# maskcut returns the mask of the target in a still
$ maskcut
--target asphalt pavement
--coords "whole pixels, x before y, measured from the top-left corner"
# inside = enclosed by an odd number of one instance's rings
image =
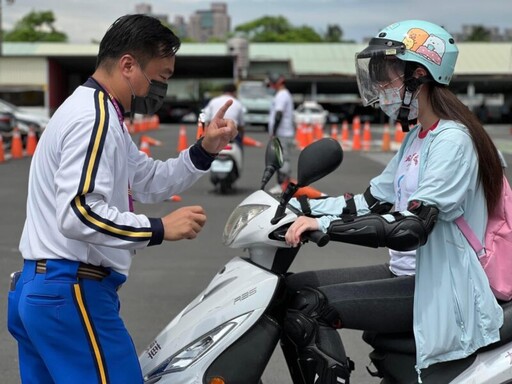
[[[189,205],[202,205],[208,216],[207,223],[197,239],[166,243],[139,251],[135,257],[128,281],[120,291],[122,316],[139,352],[143,350],[176,314],[204,289],[212,277],[231,257],[243,255],[243,250],[226,248],[220,241],[224,225],[231,212],[245,197],[258,188],[264,166],[264,147],[246,147],[243,173],[233,192],[227,195],[221,195],[215,192],[207,174],[186,192],[181,194],[181,202],[166,201],[162,203],[146,205],[136,204],[135,211],[154,217],[160,217],[179,207]],[[7,384],[19,383],[16,345],[6,328],[7,295],[10,272],[21,268],[22,260],[17,248],[25,217],[26,192],[30,158],[25,158],[18,160],[8,160],[0,165],[0,288],[0,362],[1,382]],[[394,153],[381,151],[378,139],[383,127],[374,127],[375,143],[371,151],[346,151],[342,165],[330,175],[312,185],[330,196],[346,192],[360,193],[365,190],[371,177],[378,174]],[[370,249],[337,243],[331,243],[322,249],[312,245],[304,246],[290,269],[294,271],[365,265],[385,262],[388,258],[385,249]],[[378,383],[366,371],[370,349],[361,339],[361,333],[357,331],[343,330],[341,334],[349,356],[357,363],[352,382],[357,383]],[[162,146],[150,148],[152,156],[159,159],[177,156],[179,125],[162,125],[160,129],[143,133],[162,142]],[[264,384],[291,384],[282,355],[278,347],[263,376]],[[490,127],[490,131],[504,153],[508,163],[512,165],[512,137],[507,126]],[[260,127],[247,130],[247,135],[265,144],[268,136]],[[189,125],[186,130],[189,145],[195,137],[195,126]],[[292,155],[294,175],[299,151],[295,150]],[[138,142],[140,133],[132,137]]]

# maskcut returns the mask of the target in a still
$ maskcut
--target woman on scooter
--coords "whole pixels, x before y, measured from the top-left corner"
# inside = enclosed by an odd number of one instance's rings
[[[350,366],[335,327],[392,333],[413,331],[416,345],[416,370],[420,378],[421,370],[436,363],[464,358],[482,347],[499,340],[499,329],[503,322],[503,312],[490,290],[487,278],[473,250],[453,221],[462,215],[479,238],[483,240],[488,211],[492,210],[500,196],[503,171],[497,150],[477,118],[448,88],[454,69],[458,53],[453,37],[441,27],[425,21],[411,20],[395,23],[383,29],[356,58],[358,88],[364,105],[378,104],[388,116],[401,122],[406,132],[414,119],[417,123],[406,136],[400,149],[381,174],[371,180],[365,193],[302,202],[302,206],[309,204],[311,215],[299,217],[287,231],[286,242],[296,247],[304,231],[319,229],[330,234],[332,240],[374,247],[389,247],[390,264],[356,268],[297,273],[287,278],[288,287],[295,293],[285,318],[285,333],[299,355],[299,366],[306,383],[336,383],[339,378],[348,381]]]

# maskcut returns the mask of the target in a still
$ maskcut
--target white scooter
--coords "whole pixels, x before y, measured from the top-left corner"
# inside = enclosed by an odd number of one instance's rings
[[[247,257],[236,257],[223,266],[203,292],[175,317],[139,357],[145,383],[174,384],[261,384],[261,377],[272,354],[282,335],[281,327],[287,298],[284,277],[301,247],[291,248],[283,241],[288,226],[302,213],[287,204],[297,188],[308,185],[335,170],[342,160],[342,152],[338,143],[331,139],[322,139],[305,148],[299,156],[297,184],[291,183],[278,200],[263,189],[282,162],[279,140],[275,139],[267,146],[267,163],[260,190],[250,195],[233,211],[224,229],[223,240],[228,247],[247,249]],[[502,330],[502,341],[466,359],[436,365],[422,372],[423,383],[512,383],[512,304],[506,304],[505,308],[505,324]],[[384,383],[416,383],[414,341],[409,337],[365,334],[365,338],[376,348],[370,355]],[[293,382],[303,384],[304,380],[293,366],[297,359],[294,349],[281,340],[281,345]],[[305,234],[304,242],[311,241],[322,247],[329,241],[328,235],[316,231]]]
[[[241,177],[243,166],[243,153],[240,143],[235,140],[233,140],[221,150],[212,163],[210,169],[210,179],[214,186],[218,187],[221,193],[225,194],[232,190],[234,182]],[[201,112],[199,116],[199,124],[206,124],[206,117],[204,112]]]
[[[221,150],[211,165],[210,172],[210,176],[212,183],[216,186],[218,185],[220,192],[223,194],[227,193],[232,190],[234,182],[240,178],[243,164],[243,154],[239,143],[235,140],[233,140]]]

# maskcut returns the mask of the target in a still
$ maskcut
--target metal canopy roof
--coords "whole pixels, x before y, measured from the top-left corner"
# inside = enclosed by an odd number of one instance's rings
[[[364,44],[342,43],[250,43],[249,48],[250,61],[290,61],[293,77],[322,76],[355,76],[354,55],[364,48]],[[458,44],[460,52],[455,71],[456,75],[489,75],[512,76],[512,43],[477,43],[463,42]],[[99,46],[94,44],[36,43],[21,43],[3,42],[4,55],[8,57],[23,56],[72,57],[96,56]],[[176,58],[197,57],[230,57],[226,44],[220,43],[183,43]]]
[[[295,92],[310,93],[314,84],[318,93],[334,94],[339,93],[358,93],[355,81],[355,71],[354,58],[356,53],[364,49],[365,45],[349,43],[250,43],[249,48],[250,67],[248,72],[250,78],[263,79],[269,71],[278,71],[286,75],[289,88]],[[512,94],[512,43],[474,43],[464,42],[458,44],[460,53],[450,87],[455,91],[465,93],[470,83],[478,93],[499,93]],[[227,43],[183,43],[177,54],[174,78],[189,79],[215,78],[220,79],[232,78],[236,58],[229,53]],[[18,57],[47,57],[57,62],[69,71],[77,70],[85,76],[93,72],[98,48],[98,44],[32,43],[16,43],[4,42],[3,47],[4,57]]]

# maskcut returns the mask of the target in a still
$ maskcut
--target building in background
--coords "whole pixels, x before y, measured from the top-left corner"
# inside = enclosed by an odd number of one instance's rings
[[[207,42],[213,40],[225,40],[230,32],[231,26],[231,19],[227,10],[227,4],[222,2],[214,2],[210,4],[210,9],[202,10],[196,10],[189,18],[188,24],[183,15],[174,15],[173,21],[171,25],[173,30],[180,38],[198,42]],[[160,15],[152,13],[152,6],[147,3],[140,3],[135,6],[135,13],[150,15],[159,19],[166,24],[169,24],[168,19],[168,15]]]
[[[187,36],[187,24],[184,17],[180,15],[176,15],[172,23],[172,28],[174,32],[178,37],[182,38],[186,38]]]
[[[206,42],[212,39],[217,39],[224,40],[230,31],[231,23],[231,19],[227,12],[227,3],[211,3],[211,8],[208,10],[197,10],[194,14],[190,16],[187,28],[187,37],[195,41],[202,42]]]
[[[138,14],[143,14],[148,15],[154,17],[158,19],[164,24],[168,25],[169,24],[168,19],[168,15],[164,14],[156,14],[152,12],[152,7],[150,4],[144,3],[140,3],[135,5],[135,13]]]

